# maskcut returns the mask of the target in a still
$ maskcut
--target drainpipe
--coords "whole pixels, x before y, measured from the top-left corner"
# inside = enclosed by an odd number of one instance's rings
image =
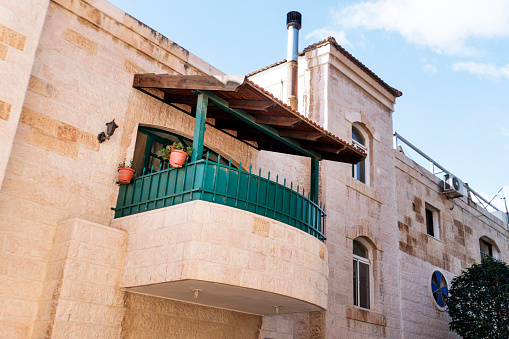
[[[301,26],[302,16],[298,11],[287,12],[288,45],[287,48],[287,103],[293,110],[298,110],[298,64],[297,60],[298,54],[298,37]]]

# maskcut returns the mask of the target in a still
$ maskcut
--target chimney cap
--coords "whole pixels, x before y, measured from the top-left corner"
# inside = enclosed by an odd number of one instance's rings
[[[287,28],[289,28],[291,26],[296,26],[297,30],[301,30],[302,14],[296,11],[292,11],[287,13]]]

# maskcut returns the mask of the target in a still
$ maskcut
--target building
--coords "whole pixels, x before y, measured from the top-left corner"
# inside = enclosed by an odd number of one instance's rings
[[[228,76],[104,0],[20,0],[0,4],[0,283],[0,338],[164,338],[453,338],[443,306],[443,286],[487,252],[507,262],[509,241],[506,216],[490,213],[469,199],[473,191],[460,186],[444,195],[440,179],[405,156],[393,146],[392,112],[399,93],[330,38],[308,47],[298,53],[298,113],[283,103],[286,99],[287,62],[281,62],[243,78]],[[154,154],[173,140],[196,148],[189,164],[169,170]],[[117,163],[132,158],[138,174],[131,185],[117,185]],[[118,128],[101,144],[97,137],[114,118]]]

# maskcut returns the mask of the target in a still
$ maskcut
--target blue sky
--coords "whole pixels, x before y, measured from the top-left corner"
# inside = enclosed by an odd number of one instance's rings
[[[300,1],[235,1],[111,0],[110,2],[222,71],[230,75],[244,75],[280,60],[286,58],[286,12],[294,10],[301,12],[303,17],[299,50],[328,36],[334,36],[340,44],[390,85],[402,91],[404,95],[397,100],[393,117],[395,130],[479,193],[493,195],[506,185],[503,191],[509,197],[509,0],[448,0]]]

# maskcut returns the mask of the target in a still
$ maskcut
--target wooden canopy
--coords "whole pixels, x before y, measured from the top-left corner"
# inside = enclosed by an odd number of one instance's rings
[[[322,159],[354,164],[363,160],[367,156],[364,152],[329,132],[291,108],[260,87],[243,76],[238,77],[230,76],[200,76],[156,74],[136,74],[134,78],[133,87],[143,90],[156,89],[160,91],[159,99],[167,103],[178,104],[185,104],[191,106],[191,114],[196,114],[197,96],[203,94],[208,98],[208,104],[206,110],[206,118],[217,128],[222,130],[233,131],[238,139],[249,142],[259,149],[283,153],[309,156],[318,160]]]

